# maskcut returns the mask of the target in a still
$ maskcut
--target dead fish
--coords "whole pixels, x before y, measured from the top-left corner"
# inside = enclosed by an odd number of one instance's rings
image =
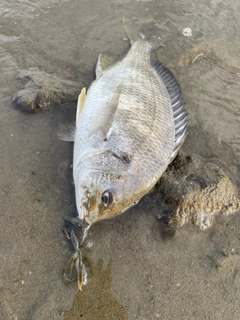
[[[103,70],[101,66],[101,54],[99,57],[96,69],[96,79],[91,85],[87,93],[85,87],[81,92],[78,102],[76,118],[76,129],[74,139],[74,149],[73,172],[75,187],[77,210],[81,221],[85,221],[90,225],[100,220],[109,218],[123,212],[136,203],[152,189],[170,163],[175,157],[185,138],[188,121],[188,117],[181,100],[181,95],[179,85],[171,72],[156,60],[152,58],[153,44],[140,37],[137,41],[133,42],[131,48],[125,57],[118,63]]]
[[[99,56],[96,68],[96,79],[89,88],[87,93],[84,87],[78,99],[76,118],[76,129],[74,135],[74,148],[73,171],[78,219],[74,219],[81,225],[88,224],[88,228],[95,222],[112,217],[125,211],[136,203],[153,188],[177,153],[184,141],[188,123],[188,117],[181,100],[181,94],[179,86],[173,74],[153,57],[153,44],[141,35],[136,41],[130,36],[131,48],[123,59],[115,64],[104,69],[103,55]]]

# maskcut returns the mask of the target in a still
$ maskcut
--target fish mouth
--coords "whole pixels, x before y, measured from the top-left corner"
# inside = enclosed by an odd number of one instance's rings
[[[87,195],[84,195],[80,203],[80,207],[76,206],[78,207],[78,217],[71,217],[65,216],[64,219],[66,221],[78,228],[88,228],[90,224],[89,213],[88,206],[89,208],[89,199]]]
[[[97,213],[96,211],[87,211],[87,215],[86,212],[84,218],[86,224],[87,222],[89,226],[95,222]]]

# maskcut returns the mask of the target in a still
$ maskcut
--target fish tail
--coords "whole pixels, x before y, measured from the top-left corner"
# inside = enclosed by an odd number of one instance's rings
[[[127,35],[132,45],[137,41],[142,40],[144,40],[150,43],[154,49],[158,49],[159,47],[163,45],[162,41],[159,35],[158,34],[158,30],[154,30],[153,26],[146,26],[142,23],[140,19],[134,18],[131,19],[124,16],[122,19],[123,24]]]
[[[122,20],[126,33],[131,43],[132,44],[137,41],[139,40],[139,26],[135,23],[133,23],[133,20],[126,17],[123,17]]]

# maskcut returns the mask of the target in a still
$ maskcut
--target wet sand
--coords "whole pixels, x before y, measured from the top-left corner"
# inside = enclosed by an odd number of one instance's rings
[[[148,23],[154,32],[158,30],[163,46],[158,49],[157,56],[174,73],[180,84],[186,108],[191,116],[189,133],[183,148],[185,154],[197,154],[205,158],[216,158],[235,184],[239,183],[240,160],[239,101],[239,7],[238,2],[200,1],[165,2],[160,4],[156,1],[62,1],[46,0],[36,1],[34,5],[24,1],[3,1],[0,6],[0,61],[1,65],[0,112],[0,164],[1,168],[0,189],[1,216],[0,307],[0,319],[36,319],[184,319],[239,319],[240,309],[240,214],[236,213],[232,216],[218,215],[210,228],[203,231],[189,223],[177,229],[174,234],[165,234],[157,216],[158,207],[151,195],[142,200],[137,206],[112,220],[104,221],[93,226],[85,245],[85,253],[91,266],[92,274],[90,283],[79,293],[75,282],[67,286],[63,282],[61,273],[72,253],[72,247],[63,234],[63,216],[76,214],[71,165],[73,144],[57,140],[57,129],[59,124],[74,121],[76,101],[54,106],[35,113],[27,113],[12,105],[12,100],[18,91],[26,85],[26,81],[16,79],[18,71],[36,68],[48,74],[79,84],[79,93],[83,86],[88,86],[94,78],[94,66],[99,53],[117,55],[122,53],[129,47],[121,20],[122,16],[139,17],[139,23]],[[184,37],[181,30],[186,27],[192,27],[192,37]]]

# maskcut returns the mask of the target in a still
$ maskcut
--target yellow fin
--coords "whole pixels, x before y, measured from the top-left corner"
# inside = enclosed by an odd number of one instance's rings
[[[81,91],[81,93],[79,94],[77,106],[76,119],[76,125],[77,127],[80,117],[80,115],[83,109],[84,104],[86,97],[86,87],[84,87]]]

